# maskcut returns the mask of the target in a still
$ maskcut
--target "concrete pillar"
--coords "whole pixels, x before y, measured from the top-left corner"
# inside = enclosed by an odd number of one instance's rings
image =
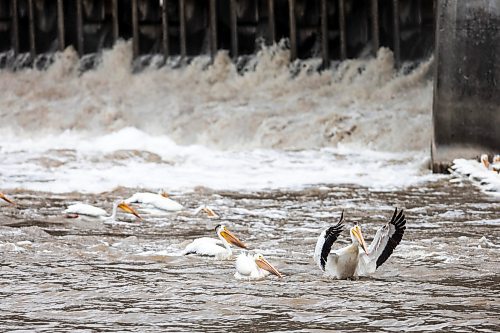
[[[500,0],[438,0],[438,9],[436,23],[435,77],[433,113],[432,163],[434,172],[443,172],[455,158],[474,158],[484,153],[500,153]]]

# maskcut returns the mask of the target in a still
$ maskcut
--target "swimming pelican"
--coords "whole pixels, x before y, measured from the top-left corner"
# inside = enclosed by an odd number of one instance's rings
[[[136,193],[129,198],[124,201],[128,204],[135,203],[139,203],[151,206],[158,209],[168,211],[179,211],[183,209],[183,206],[179,203],[169,198],[168,192],[160,191],[158,194],[146,192],[142,192]]]
[[[346,247],[330,252],[332,245],[336,240],[342,231],[343,227],[343,211],[339,221],[336,225],[325,230],[320,234],[315,249],[314,258],[320,269],[324,271],[326,275],[332,276],[338,279],[345,279],[372,274],[380,266],[389,258],[395,248],[400,242],[406,228],[406,220],[402,210],[398,212],[396,207],[391,221],[380,228],[377,232],[369,248],[367,248],[359,225],[356,225],[350,229],[352,244]]]
[[[213,256],[219,260],[225,260],[232,257],[232,252],[231,245],[233,245],[247,250],[247,246],[242,242],[223,225],[216,225],[215,230],[219,239],[204,237],[196,239],[185,247],[184,251],[181,253],[184,255],[194,254],[206,256]]]
[[[198,215],[200,212],[204,212],[208,218],[213,219],[219,218],[219,215],[213,210],[209,207],[205,205],[202,205],[196,209],[192,214],[194,215]]]
[[[15,202],[14,202],[7,197],[2,193],[0,191],[0,199],[2,199],[8,203],[12,205],[16,205]]]
[[[112,214],[108,217],[106,211],[102,209],[88,204],[80,203],[75,204],[68,206],[64,213],[72,215],[68,217],[77,217],[81,215],[88,217],[104,219],[106,221],[115,221],[116,216],[117,212],[117,207],[124,211],[135,216],[140,219],[142,218],[139,215],[136,210],[122,200],[116,200],[113,204]]]
[[[495,155],[493,158],[492,163],[489,162],[489,158],[487,154],[482,154],[480,160],[482,161],[481,162],[486,169],[493,171],[497,173],[500,173],[500,155]]]
[[[277,269],[266,260],[262,254],[258,253],[253,255],[248,252],[245,252],[240,254],[237,258],[235,265],[237,272],[234,274],[235,278],[242,280],[259,280],[263,279],[270,274],[274,274],[280,278],[284,277]]]

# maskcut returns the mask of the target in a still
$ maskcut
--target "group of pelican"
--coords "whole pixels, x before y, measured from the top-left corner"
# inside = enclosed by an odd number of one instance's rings
[[[481,162],[486,169],[500,174],[500,155],[494,155],[491,163],[489,161],[489,156],[486,154],[482,154],[480,160],[482,161]]]
[[[333,245],[342,233],[344,226],[344,212],[342,211],[339,221],[334,225],[322,231],[319,236],[316,244],[313,257],[319,268],[328,276],[338,279],[350,279],[373,274],[377,268],[386,262],[402,239],[406,228],[406,219],[403,211],[396,208],[391,219],[378,230],[370,245],[367,248],[360,226],[356,222],[350,229],[351,244],[342,248],[332,250]],[[180,254],[183,255],[191,255],[210,256],[220,260],[232,259],[233,255],[232,246],[240,248],[242,252],[237,257],[235,263],[236,272],[234,276],[238,279],[254,280],[266,278],[270,273],[282,279],[283,275],[262,254],[254,252],[225,226],[220,224],[214,228],[218,239],[206,237],[196,239],[189,243]],[[76,217],[85,216],[106,220],[115,220],[118,208],[141,219],[139,213],[129,205],[134,202],[158,209],[169,211],[179,211],[184,208],[181,204],[169,198],[167,194],[161,191],[157,194],[151,193],[137,193],[125,200],[118,200],[114,202],[111,216],[107,216],[106,210],[83,203],[77,203],[68,207],[64,212],[69,217]],[[218,217],[214,211],[206,206],[202,206],[193,213],[204,211],[209,218]],[[0,198],[11,205],[16,205],[15,202],[0,192]]]
[[[332,246],[343,230],[344,216],[343,211],[337,224],[321,231],[316,244],[314,254],[314,260],[325,275],[340,279],[350,279],[373,274],[390,256],[401,241],[406,228],[406,219],[403,211],[396,208],[390,221],[380,227],[368,248],[366,244],[360,227],[356,222],[350,230],[351,244],[345,247],[332,251]],[[252,254],[248,251],[248,247],[224,226],[218,225],[215,230],[219,239],[205,237],[196,239],[185,247],[182,255],[194,254],[214,257],[218,259],[230,259],[233,253],[230,245],[242,248],[243,252],[237,257],[235,265],[236,269],[235,278],[240,279],[262,279],[271,274],[283,278],[282,274],[259,253]]]

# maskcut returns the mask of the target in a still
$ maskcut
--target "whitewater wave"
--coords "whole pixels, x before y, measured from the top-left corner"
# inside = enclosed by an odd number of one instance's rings
[[[0,127],[4,135],[38,137],[70,130],[89,137],[107,134],[128,127],[134,127],[151,135],[165,135],[179,145],[202,145],[217,149],[240,149],[273,148],[292,150],[334,147],[339,143],[386,151],[427,150],[430,141],[432,88],[430,73],[432,59],[422,63],[412,70],[395,70],[392,53],[387,49],[380,49],[376,58],[364,60],[350,60],[333,64],[330,70],[320,72],[315,69],[319,63],[315,59],[291,63],[288,50],[281,45],[265,47],[247,63],[245,68],[239,72],[227,53],[220,52],[211,64],[209,58],[199,57],[183,68],[147,68],[139,73],[132,73],[132,51],[130,42],[120,42],[113,49],[104,52],[96,69],[80,73],[80,59],[71,47],[56,55],[54,64],[44,71],[28,69],[13,72],[8,70],[0,70]]]
[[[106,135],[89,138],[78,133],[70,132],[33,139],[5,138],[0,144],[0,152],[3,158],[0,162],[0,184],[3,189],[19,188],[51,192],[102,192],[112,190],[120,186],[153,190],[164,188],[171,192],[192,190],[199,186],[219,190],[252,191],[256,190],[301,188],[324,184],[351,184],[384,190],[404,187],[435,179],[428,169],[428,158],[426,153],[386,153],[363,149],[352,149],[341,145],[335,148],[325,148],[312,150],[290,151],[271,149],[257,149],[245,151],[217,150],[198,145],[184,146],[178,145],[166,136],[152,136],[134,128],[127,128]]]

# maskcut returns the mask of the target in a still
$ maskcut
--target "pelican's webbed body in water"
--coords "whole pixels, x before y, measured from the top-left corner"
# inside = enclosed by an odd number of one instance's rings
[[[369,247],[367,248],[359,225],[356,225],[350,229],[352,244],[337,250],[331,251],[332,246],[339,236],[343,229],[343,211],[339,221],[336,225],[324,230],[319,237],[315,249],[314,258],[320,269],[324,271],[326,275],[332,276],[338,279],[345,279],[373,274],[377,268],[383,264],[389,257],[400,242],[406,228],[406,220],[402,210],[398,212],[397,207],[391,220],[379,229]]]
[[[147,205],[159,210],[168,211],[179,211],[184,208],[181,204],[171,199],[167,193],[161,190],[157,195],[156,193],[142,192],[136,193],[129,198],[124,201],[126,204],[137,203]]]
[[[232,257],[232,252],[231,245],[233,245],[247,250],[247,246],[241,241],[223,225],[216,225],[215,230],[219,239],[204,237],[196,239],[187,245],[182,253],[184,255],[193,254],[205,256],[212,256],[220,260],[225,260]]]
[[[270,274],[276,275],[280,278],[284,277],[275,267],[266,260],[262,254],[258,253],[253,255],[248,252],[242,252],[238,257],[235,264],[236,272],[234,275],[236,279],[243,280],[260,280],[266,278]]]
[[[118,208],[125,212],[133,215],[140,219],[142,218],[139,215],[136,210],[122,200],[116,200],[113,204],[112,215],[108,216],[105,210],[88,204],[82,203],[78,203],[68,206],[64,213],[74,215],[73,217],[85,216],[85,217],[93,219],[100,219],[109,222],[114,222],[116,217]]]

